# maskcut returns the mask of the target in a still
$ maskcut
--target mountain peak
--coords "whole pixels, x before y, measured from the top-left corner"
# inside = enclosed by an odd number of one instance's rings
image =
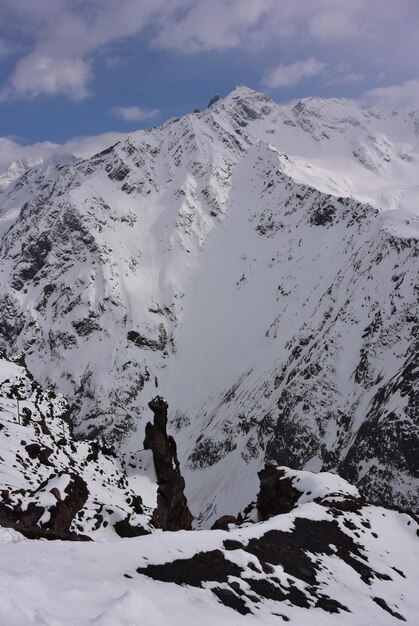
[[[257,91],[243,84],[239,83],[223,100],[224,101],[241,99],[242,100],[255,100],[273,101],[265,93]]]

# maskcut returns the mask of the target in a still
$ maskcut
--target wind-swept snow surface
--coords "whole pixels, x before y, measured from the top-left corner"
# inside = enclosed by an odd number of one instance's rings
[[[205,111],[169,121],[161,127],[141,131],[88,160],[50,168],[38,179],[32,170],[6,185],[0,195],[0,300],[2,312],[1,342],[12,353],[24,353],[37,379],[69,397],[79,433],[92,436],[102,433],[118,442],[133,464],[140,463],[147,402],[159,391],[168,401],[191,506],[202,524],[244,507],[256,489],[256,473],[265,459],[295,468],[335,470],[357,483],[374,501],[416,506],[418,495],[418,307],[417,262],[419,247],[419,114],[415,108],[386,115],[375,110],[363,111],[346,101],[306,99],[293,106],[279,106],[265,96],[241,86]]]
[[[307,502],[290,513],[275,517],[266,522],[225,531],[180,531],[176,533],[157,532],[147,537],[91,543],[28,541],[13,531],[0,528],[0,622],[9,626],[22,626],[48,624],[59,626],[116,625],[178,626],[207,625],[275,625],[283,621],[295,624],[366,626],[375,623],[385,626],[403,622],[412,626],[417,623],[418,610],[417,577],[418,546],[417,525],[410,516],[367,505],[354,512],[343,512],[333,507]]]

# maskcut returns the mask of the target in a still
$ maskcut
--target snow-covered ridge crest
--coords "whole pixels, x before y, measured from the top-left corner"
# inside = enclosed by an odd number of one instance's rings
[[[46,184],[14,182],[0,198],[0,221],[7,215],[0,246],[0,299],[3,315],[1,342],[12,353],[24,352],[37,378],[69,396],[79,432],[93,436],[103,431],[131,451],[141,449],[148,401],[158,391],[168,398],[182,465],[187,467],[188,500],[205,525],[233,504],[236,511],[247,503],[247,495],[236,488],[243,480],[254,486],[256,472],[265,458],[281,465],[342,471],[376,499],[408,506],[417,500],[416,336],[419,313],[416,281],[418,247],[415,205],[419,138],[415,133],[416,113],[402,111],[393,116],[358,109],[354,103],[308,99],[294,106],[279,106],[266,96],[241,87],[206,110],[133,135],[92,158],[61,167]]]

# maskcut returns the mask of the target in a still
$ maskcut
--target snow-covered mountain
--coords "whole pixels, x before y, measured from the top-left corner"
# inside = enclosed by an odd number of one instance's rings
[[[191,506],[202,522],[242,509],[257,491],[257,471],[266,460],[296,468],[336,471],[356,482],[373,501],[417,507],[419,472],[417,349],[418,315],[417,258],[419,250],[419,112],[414,109],[387,114],[363,109],[348,101],[307,99],[284,107],[242,86],[207,109],[138,133],[89,159],[56,167],[38,180],[32,169],[6,186],[0,197],[0,299],[2,311],[1,342],[10,354],[24,353],[34,376],[69,397],[78,432],[92,437],[104,431],[126,455],[142,448],[147,403],[157,391],[168,399]]]

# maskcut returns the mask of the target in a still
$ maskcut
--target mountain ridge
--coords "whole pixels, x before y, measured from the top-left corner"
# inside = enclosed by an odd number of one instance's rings
[[[187,464],[188,499],[205,525],[233,504],[238,511],[249,499],[236,488],[244,478],[253,489],[256,470],[266,457],[284,466],[342,471],[360,484],[374,500],[409,505],[418,494],[417,470],[411,460],[417,445],[416,390],[414,358],[418,315],[415,262],[418,252],[419,218],[412,209],[418,188],[411,183],[419,162],[415,118],[403,113],[393,116],[357,110],[353,103],[309,99],[291,107],[276,105],[270,98],[241,86],[206,110],[137,133],[89,159],[57,168],[51,180],[11,185],[2,193],[0,220],[15,211],[2,232],[1,261],[2,344],[11,352],[24,352],[35,375],[73,400],[73,418],[81,434],[94,436],[103,430],[116,441],[123,440],[121,453],[141,449],[146,404],[157,388],[169,399],[182,458]],[[397,425],[380,434],[379,422],[392,412]],[[374,427],[358,432],[368,414]],[[397,396],[406,386],[405,401],[397,403]]]

